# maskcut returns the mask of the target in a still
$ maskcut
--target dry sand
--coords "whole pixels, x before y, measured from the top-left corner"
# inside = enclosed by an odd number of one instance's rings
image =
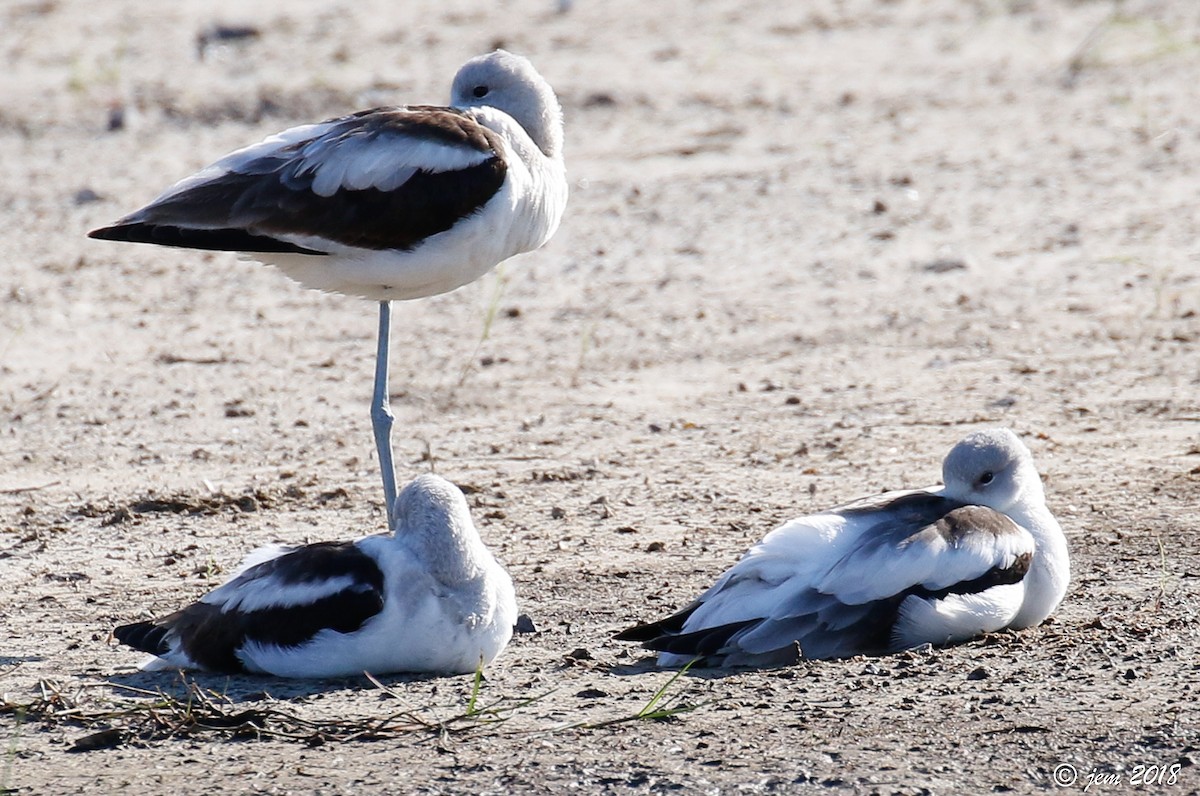
[[[575,2],[565,14],[552,1],[383,3],[11,0],[0,6],[0,212],[4,221],[0,294],[0,690],[15,704],[58,692],[56,712],[0,715],[2,793],[782,792],[981,793],[1049,789],[1061,763],[1079,775],[1066,792],[1119,793],[1160,765],[1174,774],[1136,792],[1198,791],[1200,504],[1200,10],[1193,1],[937,0]],[[114,624],[170,610],[210,588],[259,543],[347,538],[383,529],[368,413],[375,313],[370,303],[302,290],[274,271],[228,256],[109,244],[83,237],[219,155],[287,126],[393,101],[441,102],[460,62],[499,43],[528,56],[559,91],[567,116],[571,206],[551,244],[452,294],[397,307],[392,379],[400,480],[431,468],[465,486],[485,538],[508,565],[537,632],[520,635],[487,674],[480,703],[501,704],[503,723],[466,719],[440,733],[419,728],[377,741],[308,743],[196,728],[189,735],[102,735],[94,752],[70,751],[100,727],[146,729],[137,713],[84,727],[61,712],[75,699],[85,714],[138,702],[109,683],[182,694],[177,677],[136,673],[137,655],[107,643]],[[667,696],[697,709],[670,719],[578,727],[636,715],[669,677],[610,634],[685,603],[780,520],[857,496],[937,481],[942,454],[970,428],[1012,425],[1031,445],[1072,548],[1074,577],[1064,605],[1048,624],[947,649],[675,680]],[[232,700],[228,713],[286,711],[325,727],[408,711],[433,722],[465,711],[471,677],[316,683],[201,676],[197,684]],[[216,22],[254,25],[259,37],[197,47],[197,35]]]

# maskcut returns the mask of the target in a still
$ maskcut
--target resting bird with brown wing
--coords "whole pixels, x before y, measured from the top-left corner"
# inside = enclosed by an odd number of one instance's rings
[[[698,659],[701,666],[781,666],[806,658],[833,658],[893,652],[926,644],[946,645],[1005,628],[1026,628],[1043,622],[1062,601],[1069,581],[1069,555],[1062,529],[1045,504],[1042,483],[1027,447],[1008,428],[975,432],[956,444],[943,461],[943,487],[885,493],[790,521],[771,532],[691,604],[670,617],[628,629],[616,636],[659,652],[660,666],[679,666]]]

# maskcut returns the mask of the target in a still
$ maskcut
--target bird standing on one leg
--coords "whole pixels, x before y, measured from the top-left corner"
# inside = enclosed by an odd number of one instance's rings
[[[372,419],[391,528],[396,486],[390,439],[393,418],[388,405],[388,358],[391,300],[414,299],[447,292],[473,281],[505,259],[543,246],[559,227],[568,191],[562,155],[562,113],[552,88],[524,58],[499,50],[467,61],[453,79],[450,106],[383,107],[287,130],[230,154],[171,187],[151,203],[110,226],[89,232],[90,237],[198,249],[234,251],[276,267],[306,287],[377,300],[380,308]]]

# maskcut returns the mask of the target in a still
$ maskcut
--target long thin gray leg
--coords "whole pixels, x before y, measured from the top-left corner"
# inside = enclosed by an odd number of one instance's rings
[[[381,471],[389,530],[394,529],[394,506],[397,494],[396,481],[390,437],[395,415],[390,411],[388,383],[391,301],[381,301],[380,305],[378,339],[374,391],[371,410],[372,423]]]

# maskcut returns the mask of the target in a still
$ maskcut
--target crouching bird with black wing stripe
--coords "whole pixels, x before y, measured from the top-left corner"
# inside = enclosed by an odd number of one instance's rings
[[[887,493],[789,521],[769,534],[695,601],[671,617],[625,630],[616,637],[658,651],[661,666],[680,666],[696,659],[704,666],[783,666],[802,658],[819,659],[894,652],[926,644],[946,645],[1005,628],[1026,628],[1043,622],[1061,602],[1069,581],[1068,551],[1062,530],[1045,503],[1042,483],[1027,447],[1008,428],[975,432],[956,444],[943,461],[943,487]]]
[[[445,479],[426,473],[408,484],[396,499],[394,533],[367,536],[353,542],[323,542],[296,547],[272,546],[251,553],[234,577],[193,604],[163,618],[120,626],[113,633],[120,642],[153,655],[140,668],[151,670],[180,668],[229,673],[248,672],[300,678],[317,678],[398,672],[469,673],[498,656],[510,640],[518,613],[512,580],[482,542],[461,491]]]

